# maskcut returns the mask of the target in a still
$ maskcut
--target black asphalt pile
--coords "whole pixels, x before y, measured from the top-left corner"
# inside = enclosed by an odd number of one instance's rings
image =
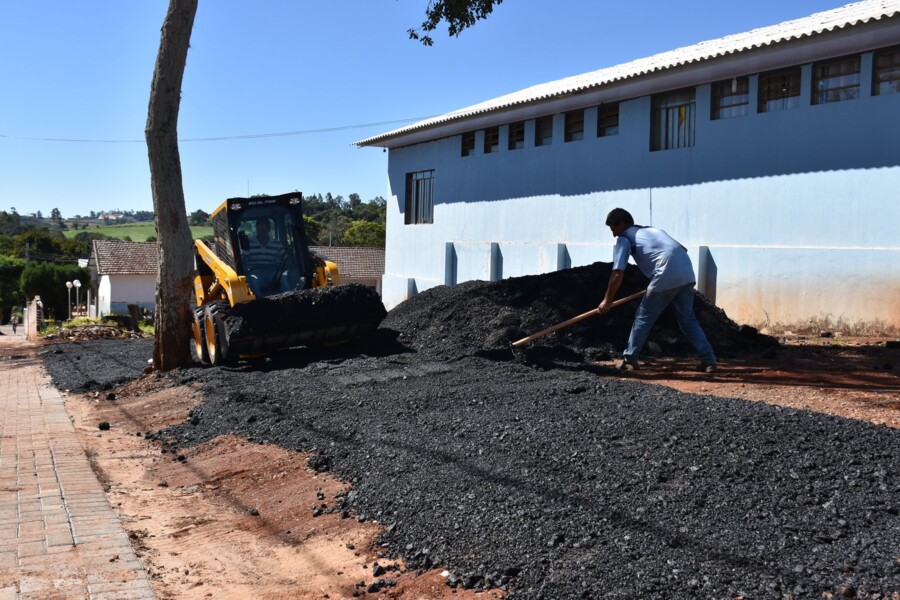
[[[39,353],[54,385],[60,389],[78,392],[105,390],[128,382],[138,378],[142,375],[153,355],[153,339],[96,339],[89,341],[75,341],[50,345]]]
[[[401,342],[421,351],[447,359],[475,355],[502,358],[512,342],[596,308],[605,293],[611,270],[610,262],[590,265],[541,275],[512,278],[496,282],[468,282],[455,286],[439,286],[417,294],[392,310],[381,326],[399,331]],[[531,359],[573,358],[606,359],[620,356],[626,344],[631,325],[639,300],[634,300],[603,315],[595,316],[532,342],[515,351],[518,358]],[[752,327],[738,325],[699,294],[695,294],[695,313],[720,358],[771,351],[779,345],[774,338],[760,334]],[[660,318],[645,347],[644,356],[691,354],[693,350],[680,331],[673,310],[668,308]],[[618,298],[646,289],[648,281],[634,266],[628,266]]]
[[[539,371],[515,362],[468,358],[448,362],[414,352],[378,357],[333,354],[325,361],[296,350],[232,369],[198,368],[179,373],[183,383],[202,383],[205,401],[188,422],[150,436],[174,447],[189,447],[225,433],[315,454],[311,467],[330,471],[353,485],[348,497],[325,499],[329,510],[379,521],[388,528],[380,542],[414,568],[447,567],[453,574],[448,582],[465,587],[507,586],[513,598],[819,598],[826,594],[873,598],[900,593],[900,432],[881,426],[738,400],[690,395],[636,382],[606,380],[583,370]],[[297,497],[297,506],[319,507],[317,498]]]
[[[250,303],[237,305],[231,309],[227,324],[229,336],[243,337],[264,334],[280,333],[287,329],[296,328],[305,330],[323,328],[350,322],[371,322],[375,328],[386,315],[386,311],[377,292],[371,287],[358,284],[350,284],[285,293],[258,299]]]

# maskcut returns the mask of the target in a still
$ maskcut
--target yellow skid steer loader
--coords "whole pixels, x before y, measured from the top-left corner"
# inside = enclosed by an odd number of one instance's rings
[[[282,195],[227,199],[211,215],[215,238],[211,247],[201,240],[195,240],[195,268],[194,287],[196,302],[193,324],[193,348],[200,361],[220,365],[242,356],[252,356],[290,347],[337,343],[350,340],[374,331],[387,314],[374,288],[355,284],[340,286],[338,266],[309,250],[302,211],[302,194],[296,192]]]

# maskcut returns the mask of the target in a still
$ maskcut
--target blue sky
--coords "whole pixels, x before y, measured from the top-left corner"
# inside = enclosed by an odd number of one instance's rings
[[[540,83],[606,67],[683,46],[793,19],[846,4],[839,0],[759,0],[737,4],[702,0],[614,2],[599,0],[505,0],[488,19],[455,39],[437,31],[433,48],[409,40],[405,30],[422,22],[427,0],[200,0],[183,86],[179,133],[187,211],[211,210],[227,197],[300,190],[306,193],[360,194],[364,201],[387,194],[387,154],[378,149],[353,147],[351,143],[406,124],[389,122],[433,116]],[[167,2],[162,0],[0,0],[0,211],[15,207],[21,215],[58,208],[64,217],[110,209],[152,210],[146,147],[143,138],[151,79]],[[303,134],[210,141],[191,140],[292,132]]]

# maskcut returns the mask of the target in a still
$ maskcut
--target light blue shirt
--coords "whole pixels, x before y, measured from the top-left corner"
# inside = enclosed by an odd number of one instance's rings
[[[695,279],[692,264],[687,253],[678,242],[661,229],[634,225],[629,227],[617,238],[614,252],[613,269],[624,271],[627,266],[629,256],[633,256],[636,264],[641,272],[650,279],[648,293],[667,290],[695,283]]]

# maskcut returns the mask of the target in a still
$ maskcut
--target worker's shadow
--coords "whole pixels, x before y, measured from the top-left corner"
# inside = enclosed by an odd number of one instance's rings
[[[614,375],[617,371],[613,368],[591,363],[585,355],[570,348],[562,346],[533,345],[528,347],[516,348],[512,347],[504,348],[487,349],[474,353],[478,357],[497,362],[513,362],[540,370],[560,370],[591,373],[595,375],[604,376]]]

